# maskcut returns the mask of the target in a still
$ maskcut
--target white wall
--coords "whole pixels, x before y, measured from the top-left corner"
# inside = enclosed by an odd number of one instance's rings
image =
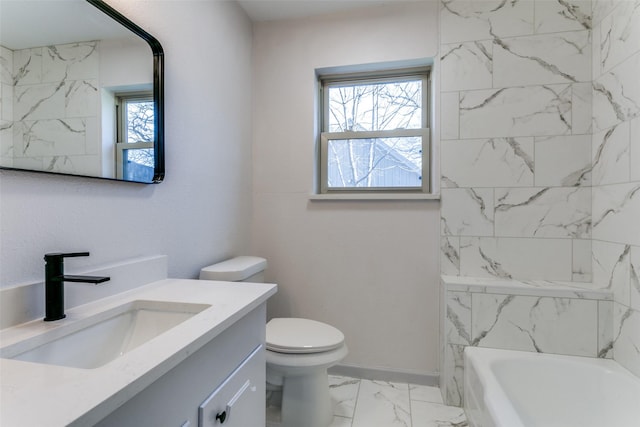
[[[166,180],[160,185],[144,185],[6,171],[0,171],[0,287],[43,280],[43,254],[52,251],[91,250],[91,258],[69,260],[74,267],[100,265],[141,255],[164,254],[169,255],[169,275],[175,277],[196,277],[200,267],[228,256],[246,252],[248,248],[251,204],[251,107],[251,25],[243,11],[234,3],[202,1],[165,2],[110,0],[111,4],[159,39],[165,50]]]
[[[267,279],[279,284],[279,292],[269,303],[269,316],[298,316],[329,322],[344,331],[350,352],[344,364],[367,368],[378,368],[422,374],[436,373],[438,369],[438,239],[439,203],[435,201],[310,201],[314,177],[315,68],[434,57],[437,53],[437,3],[426,2],[373,8],[321,17],[260,23],[254,24],[254,63],[253,178],[254,204],[252,235],[253,253],[268,258]]]

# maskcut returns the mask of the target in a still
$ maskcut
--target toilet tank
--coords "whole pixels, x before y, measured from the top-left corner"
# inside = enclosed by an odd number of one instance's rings
[[[234,281],[257,282],[259,283],[264,282],[264,271],[267,266],[267,262],[264,258],[249,256],[239,256],[234,258],[202,268],[199,275],[200,280]]]

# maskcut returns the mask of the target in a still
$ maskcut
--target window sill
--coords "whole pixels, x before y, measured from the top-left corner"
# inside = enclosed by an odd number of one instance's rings
[[[440,193],[431,194],[433,193],[395,193],[374,193],[370,194],[358,193],[346,193],[344,194],[312,194],[308,197],[310,201],[337,201],[341,200],[348,201],[385,201],[432,200],[440,200]]]

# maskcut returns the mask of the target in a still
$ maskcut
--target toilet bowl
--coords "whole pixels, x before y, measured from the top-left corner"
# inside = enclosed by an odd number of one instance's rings
[[[266,324],[266,365],[267,391],[281,396],[277,419],[268,419],[267,426],[292,427],[327,427],[332,421],[333,413],[329,390],[327,369],[341,361],[348,353],[343,333],[332,326],[314,320],[298,318],[273,318]],[[265,258],[241,256],[201,269],[200,279],[209,280],[260,282],[264,280],[263,274],[267,264]]]

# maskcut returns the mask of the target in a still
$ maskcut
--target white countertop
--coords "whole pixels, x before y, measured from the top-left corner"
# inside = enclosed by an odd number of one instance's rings
[[[191,303],[212,305],[210,307],[146,343],[99,368],[83,369],[41,364],[0,358],[0,425],[3,427],[93,425],[166,373],[227,328],[276,293],[276,284],[219,282],[179,279],[165,279],[116,295],[66,310],[67,318],[54,322],[34,321],[0,330],[0,346],[4,347],[42,333],[137,299]]]

